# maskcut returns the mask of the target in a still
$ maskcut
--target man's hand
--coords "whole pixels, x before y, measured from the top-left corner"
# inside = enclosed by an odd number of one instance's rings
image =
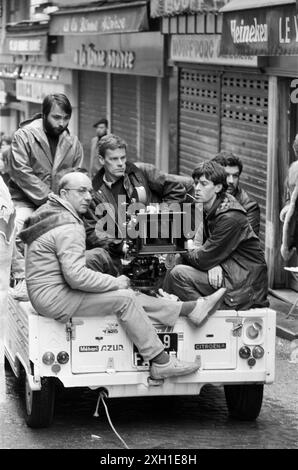
[[[280,221],[283,222],[285,221],[285,218],[290,206],[289,204],[286,204],[283,208],[280,213]]]
[[[129,245],[125,242],[123,242],[122,251],[124,255],[126,255],[129,249]]]
[[[130,279],[126,276],[124,275],[120,275],[122,276],[117,277],[118,289],[128,289],[130,286]]]
[[[214,289],[218,289],[222,286],[223,280],[223,271],[220,265],[218,265],[208,271],[208,279],[210,284]]]

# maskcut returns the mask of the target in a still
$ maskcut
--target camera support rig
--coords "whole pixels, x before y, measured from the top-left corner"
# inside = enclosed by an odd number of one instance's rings
[[[158,203],[154,205],[147,206],[146,210],[142,210],[133,215],[127,214],[127,234],[126,243],[128,247],[127,257],[123,264],[123,273],[131,279],[131,284],[132,288],[154,295],[161,286],[167,270],[166,261],[168,254],[173,256],[187,251],[187,240],[183,233],[183,218],[186,212],[180,211],[160,210]]]

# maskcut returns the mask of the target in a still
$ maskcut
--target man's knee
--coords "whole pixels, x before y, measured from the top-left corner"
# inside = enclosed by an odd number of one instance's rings
[[[133,290],[131,289],[120,289],[115,292],[115,296],[117,297],[115,312],[116,314],[120,315],[123,320],[127,315],[129,316],[131,312],[131,309],[135,308],[137,303],[136,296]]]
[[[113,262],[108,252],[103,248],[98,247],[90,250],[86,250],[86,266],[92,270],[109,274],[116,276],[118,271],[113,267]]]
[[[179,264],[181,265],[176,265],[171,271],[169,275],[170,275],[170,277],[173,281],[186,282],[190,279],[194,278],[193,277],[189,269],[191,267],[183,265]]]

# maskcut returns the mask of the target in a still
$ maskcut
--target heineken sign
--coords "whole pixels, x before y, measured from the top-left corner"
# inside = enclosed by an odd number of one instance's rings
[[[263,55],[267,56],[288,55],[298,55],[298,15],[296,5],[292,3],[281,7],[259,8],[251,10],[228,11],[223,13],[223,28],[220,52],[221,55]]]

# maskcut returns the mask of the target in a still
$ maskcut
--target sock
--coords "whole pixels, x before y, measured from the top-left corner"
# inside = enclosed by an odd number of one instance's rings
[[[197,301],[185,301],[187,302],[183,302],[182,305],[180,313],[180,316],[188,316],[194,309],[196,307]]]
[[[153,362],[157,364],[165,364],[169,362],[169,355],[164,351],[163,351],[160,353],[151,360],[151,362]]]

